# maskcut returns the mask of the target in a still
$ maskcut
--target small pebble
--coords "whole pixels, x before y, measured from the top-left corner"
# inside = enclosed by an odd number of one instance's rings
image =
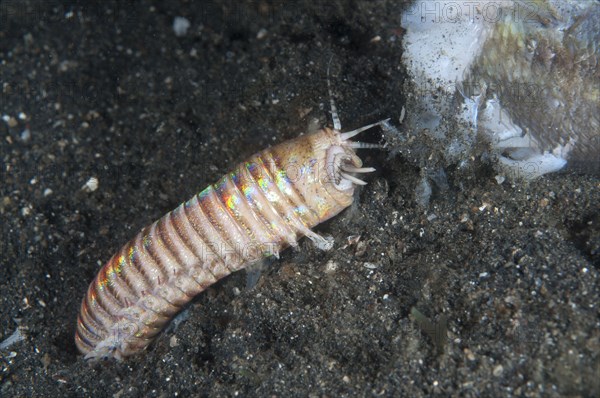
[[[176,36],[178,37],[182,37],[186,35],[191,25],[190,21],[187,19],[183,17],[175,17],[173,23],[173,30]]]
[[[355,253],[355,255],[360,257],[361,256],[364,254],[365,254],[367,247],[366,243],[363,241],[359,242],[358,242]]]
[[[26,142],[31,138],[31,131],[28,130],[30,129],[26,129],[21,132],[21,141]]]
[[[503,366],[501,365],[497,365],[493,370],[493,375],[496,377],[500,377],[503,373]]]
[[[474,361],[475,359],[475,357],[473,353],[469,348],[465,348],[464,351],[464,352],[466,355],[468,360],[470,361]]]
[[[99,185],[99,182],[97,178],[95,177],[91,177],[82,187],[81,189],[86,192],[92,192],[96,191]]]
[[[257,39],[260,40],[264,39],[267,35],[267,33],[268,33],[266,29],[263,28],[259,30],[256,36]]]
[[[334,273],[337,269],[338,268],[338,264],[335,262],[331,260],[330,260],[326,263],[325,267],[324,272],[328,274]]]

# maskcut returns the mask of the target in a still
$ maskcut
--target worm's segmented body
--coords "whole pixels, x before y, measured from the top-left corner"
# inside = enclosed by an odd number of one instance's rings
[[[301,236],[307,236],[323,247],[330,243],[310,229],[334,216],[352,203],[355,184],[365,184],[350,173],[371,172],[372,168],[361,168],[362,163],[353,148],[368,148],[374,145],[352,142],[347,139],[382,122],[345,133],[327,128],[280,144],[257,153],[218,181],[141,231],[138,235],[125,245],[105,264],[91,284],[81,306],[75,338],[77,348],[89,358],[112,357],[120,359],[143,350],[179,310],[196,295],[221,278],[267,256],[276,255],[287,246],[296,246]]]

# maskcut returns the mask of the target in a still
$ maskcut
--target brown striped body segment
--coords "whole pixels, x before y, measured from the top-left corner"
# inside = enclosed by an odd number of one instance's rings
[[[120,359],[144,350],[176,313],[196,295],[220,279],[263,258],[274,255],[289,246],[295,246],[303,235],[319,243],[327,241],[311,231],[313,227],[337,214],[352,203],[355,183],[364,183],[347,173],[368,172],[373,169],[361,169],[361,162],[353,150],[358,147],[370,147],[347,140],[372,125],[346,134],[326,128],[259,152],[215,183],[144,229],[118,251],[102,268],[90,286],[81,306],[75,337],[77,348],[89,358],[113,357]]]

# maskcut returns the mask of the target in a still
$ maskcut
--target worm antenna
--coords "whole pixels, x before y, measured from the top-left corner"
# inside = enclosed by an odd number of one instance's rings
[[[376,126],[381,125],[382,125],[390,120],[389,117],[388,119],[382,120],[375,123],[364,126],[349,132],[341,133],[340,135],[342,140],[347,140],[359,134],[364,131]]]
[[[327,73],[327,80],[328,92],[330,99],[331,114],[333,122],[333,126],[335,130],[340,131],[341,129],[341,124],[333,96],[331,87],[330,78],[330,68],[331,62],[333,58],[332,54],[328,62]]]
[[[352,148],[361,149],[380,149],[384,148],[382,145],[378,144],[367,143],[361,142],[349,142],[347,145]]]

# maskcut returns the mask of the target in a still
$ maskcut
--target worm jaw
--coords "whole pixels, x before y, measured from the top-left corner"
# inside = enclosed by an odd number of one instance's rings
[[[366,183],[353,175],[355,173],[367,173],[375,170],[372,168],[361,168],[362,162],[360,158],[355,154],[354,149],[382,148],[382,145],[351,141],[349,140],[364,131],[376,126],[384,126],[390,119],[386,119],[381,121],[361,127],[352,131],[346,132],[342,132],[336,129],[323,129],[334,137],[334,143],[327,149],[326,156],[326,168],[329,178],[336,190],[344,192],[352,192],[354,185],[366,185]]]
[[[331,146],[327,151],[327,155],[326,164],[329,180],[338,191],[348,191],[353,189],[355,181],[344,176],[344,165],[350,165],[356,168],[360,168],[362,165],[362,161],[351,149],[335,145],[337,146]]]

